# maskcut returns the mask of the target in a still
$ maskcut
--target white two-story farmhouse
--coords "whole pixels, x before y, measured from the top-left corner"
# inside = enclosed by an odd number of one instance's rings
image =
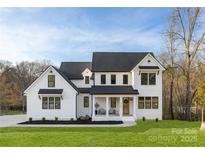
[[[143,117],[150,119],[156,119],[154,118],[162,119],[162,74],[165,69],[154,56],[153,53],[147,52],[93,52],[92,62],[62,62],[60,68],[58,69],[52,66],[48,67],[25,91],[24,93],[27,97],[27,118],[31,118],[35,120],[41,119],[44,117],[47,119],[54,119],[57,117],[62,120],[76,119],[81,116],[89,115],[93,121],[134,121]]]

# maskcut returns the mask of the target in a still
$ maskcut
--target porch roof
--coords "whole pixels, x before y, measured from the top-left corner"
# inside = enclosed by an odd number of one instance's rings
[[[39,94],[62,94],[63,90],[64,89],[40,89],[38,93]]]
[[[139,94],[138,90],[134,90],[132,86],[92,86],[91,90],[90,91],[91,94]]]

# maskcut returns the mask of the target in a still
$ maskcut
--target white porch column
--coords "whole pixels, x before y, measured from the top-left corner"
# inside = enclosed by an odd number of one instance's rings
[[[137,100],[135,95],[133,98],[133,116],[136,117],[136,106]]]
[[[122,97],[120,97],[120,101],[119,110],[119,114],[121,118],[123,115],[123,106]]]
[[[93,96],[93,101],[92,105],[93,103],[92,113],[92,117],[95,117],[95,96]]]
[[[109,115],[109,97],[106,97],[106,117],[110,116]]]

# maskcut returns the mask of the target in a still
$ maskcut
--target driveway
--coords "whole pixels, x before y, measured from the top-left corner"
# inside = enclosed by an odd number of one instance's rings
[[[0,116],[0,127],[1,127],[16,126],[18,123],[26,121],[26,115],[2,115],[4,116]]]

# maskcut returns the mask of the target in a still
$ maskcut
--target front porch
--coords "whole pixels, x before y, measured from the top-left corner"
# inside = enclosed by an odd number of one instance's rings
[[[112,95],[93,95],[93,107],[92,120],[95,121],[107,120],[108,121],[121,121],[119,120],[126,121],[135,121],[136,113],[136,94],[135,96],[129,95],[124,96]]]

